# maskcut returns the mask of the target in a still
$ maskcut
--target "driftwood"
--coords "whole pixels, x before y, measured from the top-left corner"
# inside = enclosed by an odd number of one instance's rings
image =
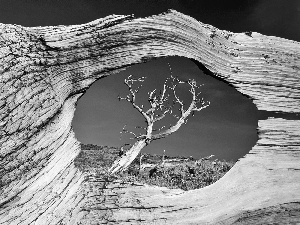
[[[146,18],[134,18],[130,16],[118,16],[114,15],[82,25],[46,27],[24,27],[16,25],[0,24],[0,177],[0,224],[175,224],[273,224],[295,224],[300,221],[300,121],[280,118],[270,118],[258,121],[259,140],[250,152],[243,158],[219,181],[205,188],[188,192],[155,187],[126,185],[116,181],[108,182],[102,178],[80,172],[74,165],[74,160],[80,150],[80,146],[74,135],[71,125],[77,100],[96,80],[117,72],[133,64],[145,62],[154,58],[177,55],[192,59],[209,74],[227,82],[239,91],[253,100],[259,110],[276,111],[284,113],[300,113],[300,43],[276,37],[265,36],[256,32],[234,33],[218,29],[175,11],[170,11],[164,14]]]

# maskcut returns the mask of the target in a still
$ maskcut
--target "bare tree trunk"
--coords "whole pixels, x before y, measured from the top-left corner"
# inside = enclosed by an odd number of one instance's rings
[[[139,91],[140,85],[137,89],[133,89],[134,82],[144,82],[145,77],[134,79],[131,75],[125,80],[125,84],[128,86],[130,93],[126,98],[119,97],[119,100],[124,99],[131,103],[136,110],[144,117],[147,127],[143,128],[146,132],[145,134],[136,135],[134,132],[130,132],[123,128],[123,132],[132,134],[137,141],[136,142],[125,155],[115,161],[112,166],[108,171],[111,175],[119,171],[124,171],[133,161],[142,149],[153,141],[164,138],[178,130],[186,122],[189,115],[194,111],[200,111],[208,107],[209,103],[204,101],[202,98],[198,98],[201,92],[197,93],[196,88],[199,88],[194,80],[190,80],[186,82],[181,81],[177,78],[173,77],[171,73],[171,77],[165,81],[163,88],[160,94],[156,94],[156,89],[149,92],[148,101],[150,104],[150,108],[146,110],[144,105],[140,106],[136,103],[136,95]],[[158,133],[154,134],[154,130],[153,128],[155,123],[165,118],[166,114],[172,114],[176,102],[180,107],[180,115],[173,114],[178,119],[175,125],[171,125],[167,130],[164,126],[160,128]],[[187,83],[190,89],[189,91],[192,95],[192,100],[189,106],[185,111],[184,107],[185,103],[178,97],[175,90],[178,84]],[[168,106],[170,95],[167,89],[170,89],[175,99],[173,105]],[[170,80],[171,84],[167,84],[168,80]]]
[[[0,224],[80,224],[103,223],[124,224],[128,223],[161,224],[249,224],[266,223],[293,224],[300,223],[300,169],[299,120],[295,114],[291,120],[280,118],[269,118],[258,122],[259,140],[252,150],[233,167],[221,180],[206,188],[187,192],[150,187],[125,185],[117,182],[110,182],[93,174],[83,174],[74,165],[74,160],[80,150],[80,146],[73,133],[71,123],[77,101],[94,81],[102,77],[118,72],[130,65],[147,61],[153,58],[177,55],[193,59],[208,73],[233,85],[237,90],[251,98],[258,109],[286,113],[300,113],[300,90],[299,85],[300,43],[276,37],[269,37],[255,32],[249,33],[234,33],[218,29],[175,11],[170,11],[163,14],[147,18],[134,19],[130,16],[118,16],[114,15],[82,25],[51,27],[25,27],[0,23]],[[138,144],[142,147],[146,143],[142,141]]]
[[[146,140],[145,138],[134,143],[132,147],[126,152],[124,156],[123,156],[115,162],[109,170],[110,173],[112,174],[118,171],[122,171],[126,169],[131,163],[138,155],[143,148],[147,145]]]

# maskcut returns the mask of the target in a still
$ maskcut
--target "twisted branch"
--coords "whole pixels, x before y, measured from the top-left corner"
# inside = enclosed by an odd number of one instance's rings
[[[144,117],[147,127],[145,128],[139,126],[135,128],[142,128],[147,132],[137,135],[133,132],[128,131],[124,126],[122,133],[127,133],[132,134],[137,141],[132,146],[121,158],[117,159],[108,171],[112,174],[118,171],[122,171],[126,169],[144,147],[149,144],[154,140],[164,138],[178,130],[181,126],[187,122],[187,119],[190,114],[195,111],[200,111],[209,106],[209,102],[205,102],[203,98],[199,98],[201,92],[196,91],[201,87],[197,85],[195,80],[182,81],[172,75],[171,69],[171,74],[170,78],[167,78],[163,86],[163,91],[162,89],[158,95],[156,89],[148,92],[148,101],[150,106],[149,109],[145,110],[143,105],[139,106],[136,102],[136,95],[142,86],[142,84],[137,87],[138,88],[133,89],[133,84],[136,82],[144,82],[146,77],[134,78],[130,75],[124,82],[129,89],[129,93],[125,98],[117,97],[121,100],[125,100],[131,103],[136,110]],[[163,119],[168,114],[173,114],[173,108],[177,103],[180,107],[180,116],[174,115],[178,119],[175,125],[171,125],[166,130],[164,125],[158,129],[154,129],[154,123]],[[176,95],[176,87],[181,84],[185,84],[189,86],[189,91],[192,95],[192,100],[189,106],[185,111],[184,106],[184,102]],[[170,97],[170,93],[174,96],[173,105],[168,105]],[[158,131],[157,135],[152,133]]]

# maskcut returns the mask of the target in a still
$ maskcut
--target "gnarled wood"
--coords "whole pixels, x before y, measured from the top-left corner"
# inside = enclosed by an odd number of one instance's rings
[[[124,98],[118,97],[131,103],[134,109],[136,109],[144,118],[146,125],[147,126],[142,128],[146,131],[144,133],[137,136],[134,132],[128,132],[133,135],[135,142],[126,153],[116,160],[108,171],[111,175],[119,171],[124,171],[134,160],[144,147],[148,145],[153,141],[164,138],[178,130],[183,124],[187,123],[188,118],[193,111],[200,111],[210,105],[201,98],[200,97],[199,86],[197,85],[195,80],[190,80],[186,82],[180,81],[179,79],[172,76],[165,81],[162,92],[158,94],[155,89],[148,93],[148,99],[149,105],[147,108],[143,105],[138,105],[136,102],[136,94],[141,86],[135,89],[132,88],[134,82],[144,82],[144,77],[138,79],[134,79],[129,76],[125,81],[125,83],[128,87],[130,93]],[[189,86],[192,99],[187,108],[188,109],[184,109],[185,103],[177,95],[175,89],[181,83],[185,83]],[[165,118],[166,114],[171,114],[177,119],[176,123],[170,124],[168,128],[163,126],[156,130],[154,130],[154,124],[159,121]],[[171,111],[176,103],[179,107],[180,113],[178,116]],[[170,100],[170,96],[174,97],[173,105],[167,104]],[[167,80],[171,81],[171,84],[167,84]],[[123,127],[123,131],[127,131]],[[173,92],[171,94],[166,92]]]
[[[213,185],[202,189],[186,192],[154,187],[125,185],[118,182],[108,182],[104,178],[80,172],[74,165],[74,159],[81,150],[71,128],[76,102],[91,84],[100,78],[117,72],[130,65],[147,61],[153,58],[176,55],[186,57],[200,62],[214,75],[233,85],[237,90],[253,99],[258,109],[263,110],[300,113],[300,43],[276,37],[270,37],[257,33],[235,33],[224,31],[196,21],[192,18],[175,11],[170,11],[164,14],[147,18],[134,18],[130,16],[118,16],[114,15],[82,25],[31,28],[14,25],[0,24],[0,177],[1,181],[0,212],[0,224],[84,224],[103,223],[124,224],[193,224],[220,223],[255,224],[260,220],[265,221],[300,222],[299,210],[300,206],[300,145],[299,120],[271,119],[259,121],[259,139],[257,145],[221,179]],[[262,212],[271,212],[272,216],[266,215]]]

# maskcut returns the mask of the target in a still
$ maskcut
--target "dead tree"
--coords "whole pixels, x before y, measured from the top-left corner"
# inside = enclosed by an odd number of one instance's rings
[[[209,102],[204,101],[200,96],[201,92],[199,90],[200,86],[197,85],[195,80],[182,81],[175,77],[171,74],[170,78],[167,78],[160,93],[157,93],[156,89],[148,92],[148,100],[150,107],[146,109],[144,105],[137,104],[136,100],[136,96],[139,91],[142,84],[139,85],[135,88],[133,87],[135,83],[143,83],[146,77],[134,78],[130,75],[124,82],[128,87],[130,92],[125,98],[119,97],[119,100],[125,100],[131,103],[134,108],[144,117],[146,123],[146,127],[137,127],[143,129],[145,133],[137,135],[133,132],[128,131],[124,126],[123,132],[133,134],[135,142],[127,152],[122,157],[117,159],[109,170],[110,174],[125,170],[132,162],[143,148],[151,143],[152,141],[167,137],[169,135],[177,131],[183,124],[187,123],[188,118],[193,112],[201,110],[209,106]],[[190,94],[192,95],[192,99],[188,107],[186,108],[184,103],[176,93],[176,87],[183,84],[188,85]],[[170,125],[168,129],[163,126],[158,129],[154,129],[154,124],[159,121],[165,118],[167,114],[173,115],[178,120],[174,125]],[[175,105],[179,106],[179,115],[174,114],[173,112]],[[173,96],[172,105],[170,101]]]

